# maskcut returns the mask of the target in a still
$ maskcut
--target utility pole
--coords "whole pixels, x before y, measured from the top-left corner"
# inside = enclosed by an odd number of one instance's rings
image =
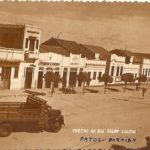
[[[60,32],[57,37],[58,40],[59,36],[63,33],[61,32]]]

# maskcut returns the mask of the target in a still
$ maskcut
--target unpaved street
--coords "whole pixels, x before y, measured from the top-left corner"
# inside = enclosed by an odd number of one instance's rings
[[[150,99],[149,101],[150,94],[150,90],[149,88],[143,100],[141,92],[130,90],[125,91],[127,92],[123,92],[122,88],[119,88],[120,92],[113,92],[109,90],[105,95],[102,87],[97,87],[100,93],[86,93],[83,95],[82,93],[72,94],[55,94],[52,98],[49,93],[48,95],[43,97],[49,102],[47,103],[55,108],[61,109],[64,116],[66,125],[62,127],[61,131],[57,133],[49,133],[44,131],[39,133],[33,133],[21,132],[13,133],[8,137],[4,138],[0,138],[0,145],[1,149],[49,149],[74,149],[83,148],[87,149],[92,148],[110,148],[111,144],[117,144],[132,148],[141,147],[145,145],[145,137],[150,135],[150,130],[149,126],[150,122],[149,116],[150,112]],[[6,97],[0,96],[0,101],[6,100],[9,101],[23,101],[27,98],[24,96],[15,95]],[[108,142],[108,140],[113,137],[116,138],[135,138],[137,142]],[[97,143],[93,141],[79,141],[83,137],[100,138],[105,140]],[[119,133],[123,130],[133,130],[137,132],[134,134],[127,134]],[[120,131],[118,134],[112,133],[107,133],[107,129],[116,129]],[[99,129],[106,131],[103,133],[90,133],[91,129],[95,129],[96,131]],[[89,131],[88,133],[81,133],[83,128]],[[81,129],[77,132],[73,133],[73,129]],[[135,89],[135,87],[131,87],[131,89]]]

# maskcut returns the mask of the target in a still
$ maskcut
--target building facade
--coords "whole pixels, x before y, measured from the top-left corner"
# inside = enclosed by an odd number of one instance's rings
[[[72,84],[75,86],[81,86],[78,80],[78,75],[82,72],[87,72],[91,80],[90,83],[91,86],[103,85],[105,83],[99,81],[103,74],[106,73],[113,77],[113,84],[122,83],[121,78],[122,74],[127,73],[132,73],[134,76],[134,78],[138,78],[142,74],[150,78],[150,54],[136,53],[131,52],[131,51],[116,49],[109,52],[102,47],[90,45],[80,44],[74,41],[63,40],[61,39],[51,38],[41,44],[40,45],[41,32],[41,28],[31,25],[19,25],[1,24],[0,27],[0,89],[12,89],[16,90],[19,89],[42,88],[50,88],[51,85],[50,80],[45,80],[45,75],[53,72],[55,76],[59,76],[65,86],[67,87]],[[59,84],[55,84],[55,87],[59,87]]]
[[[150,54],[140,53],[134,53],[140,65],[140,74],[145,75],[148,79],[149,81],[150,75]]]
[[[121,83],[121,76],[126,73],[132,73],[134,75],[134,79],[135,78],[139,77],[140,71],[140,64],[134,62],[134,54],[132,54],[132,52],[124,50],[119,50],[118,49],[111,51],[110,65],[109,70],[109,75],[112,76],[113,80],[113,83]]]
[[[38,88],[46,87],[47,84],[44,82],[46,82],[44,78],[42,80],[42,78],[46,72],[51,71],[52,71],[56,74],[59,74],[60,76],[65,82],[66,87],[68,87],[71,83],[75,86],[81,86],[78,82],[77,78],[80,72],[87,72],[91,80],[90,85],[99,85],[104,84],[99,82],[98,77],[105,73],[106,63],[106,59],[102,60],[100,56],[100,54],[102,55],[101,49],[96,51],[96,47],[91,47],[86,45],[82,45],[77,43],[73,41],[70,41],[52,38],[47,41],[41,44],[40,51],[39,64],[38,83]],[[44,70],[39,70],[42,69]]]
[[[41,30],[37,27],[35,27],[31,25],[17,25],[4,24],[0,25],[0,77],[0,88],[3,89],[18,89],[29,88],[34,87],[34,74],[36,74],[36,60],[38,59],[39,51],[39,46],[41,34]]]

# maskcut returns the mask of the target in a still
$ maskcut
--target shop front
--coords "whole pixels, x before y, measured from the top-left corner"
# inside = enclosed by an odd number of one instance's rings
[[[42,62],[40,62],[38,68],[38,73],[37,84],[37,88],[50,88],[53,81],[54,76],[56,78],[57,78],[54,83],[54,87],[58,88],[56,87],[58,87],[58,82],[59,82],[58,78],[60,77],[60,64],[58,63]]]
[[[106,61],[98,60],[86,60],[86,65],[85,69],[86,67],[86,72],[87,72],[91,80],[90,83],[90,85],[95,86],[99,85],[103,85],[103,83],[99,81],[99,77],[100,79],[105,72],[106,65]]]
[[[11,83],[13,79],[14,78],[18,76],[19,63],[21,62],[9,61],[0,61],[0,89],[10,89],[11,87]]]
[[[84,65],[85,59],[86,58],[81,58],[81,55],[75,54],[70,54],[70,57],[65,57],[63,62],[62,64],[64,69],[63,70],[63,80],[64,84],[62,84],[66,87],[72,86],[75,87],[79,86],[79,84],[77,78],[80,72],[82,72],[84,69],[85,63]]]

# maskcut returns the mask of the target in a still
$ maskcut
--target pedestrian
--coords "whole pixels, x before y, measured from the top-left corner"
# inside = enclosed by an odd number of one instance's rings
[[[143,87],[142,90],[142,95],[144,98],[145,93],[147,92],[147,88]]]
[[[147,149],[148,147],[150,150],[150,137],[149,136],[145,138],[146,140]]]

